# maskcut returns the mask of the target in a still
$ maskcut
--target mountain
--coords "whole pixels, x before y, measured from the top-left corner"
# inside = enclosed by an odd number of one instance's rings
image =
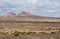
[[[15,17],[16,14],[11,12],[9,12],[4,15],[1,17]]]
[[[35,15],[28,12],[22,12],[17,14],[10,12],[7,13],[1,17],[21,17],[19,18],[23,17],[34,18],[40,18],[42,16]]]
[[[23,12],[16,14],[12,12],[9,12],[2,16],[3,17],[15,17],[13,18],[18,17],[25,17],[38,19],[57,19],[52,17],[47,17],[36,15],[32,14],[28,12]],[[58,19],[59,19],[59,18],[58,17]]]
[[[8,13],[7,13],[1,17],[0,16],[0,21],[37,21],[50,22],[60,22],[60,18],[47,17],[40,16],[36,15],[26,12],[22,12],[17,14],[10,12]]]
[[[19,13],[15,16],[17,17],[21,17],[19,18],[23,17],[27,18],[25,17],[36,19],[47,18],[51,18],[49,17],[45,17],[37,15],[32,14],[28,12],[23,12]]]
[[[22,12],[18,14],[17,13],[16,17],[25,17],[34,18],[38,18],[42,16],[35,15],[28,12]]]
[[[33,15],[27,12],[22,12],[18,14],[17,13],[17,17],[23,16],[21,17],[26,16],[24,17],[29,16]]]

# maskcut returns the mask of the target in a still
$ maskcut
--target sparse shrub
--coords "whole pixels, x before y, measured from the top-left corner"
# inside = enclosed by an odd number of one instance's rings
[[[55,32],[51,32],[51,34],[55,34]]]
[[[17,31],[16,30],[13,34],[15,35],[13,36],[19,36],[19,32]]]
[[[44,32],[39,32],[42,34],[47,34]]]
[[[38,34],[35,32],[31,32],[31,34]]]
[[[30,35],[32,34],[32,32],[28,32],[25,34]]]

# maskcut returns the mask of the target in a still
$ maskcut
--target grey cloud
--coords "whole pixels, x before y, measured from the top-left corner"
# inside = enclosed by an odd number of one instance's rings
[[[60,15],[60,0],[34,0],[36,1],[32,0],[0,0],[0,10],[1,12],[0,13],[5,12],[11,11],[12,12],[16,12],[27,11],[38,15],[45,16],[49,16],[58,17],[57,13],[58,14]],[[60,16],[59,15],[59,17],[60,17]]]

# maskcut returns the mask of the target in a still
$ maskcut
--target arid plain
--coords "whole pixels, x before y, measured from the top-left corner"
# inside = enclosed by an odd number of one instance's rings
[[[17,15],[13,14],[14,13],[9,13],[1,17],[0,18],[0,39],[60,39],[60,18],[56,18],[46,17],[39,16],[26,13],[27,12],[23,12]]]

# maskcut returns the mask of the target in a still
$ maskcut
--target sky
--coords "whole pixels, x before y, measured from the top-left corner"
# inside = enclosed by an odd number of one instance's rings
[[[56,17],[60,18],[60,0],[0,0],[0,15],[4,15],[5,13],[10,12],[19,13],[23,11],[32,13],[33,14],[42,16],[51,17]]]

